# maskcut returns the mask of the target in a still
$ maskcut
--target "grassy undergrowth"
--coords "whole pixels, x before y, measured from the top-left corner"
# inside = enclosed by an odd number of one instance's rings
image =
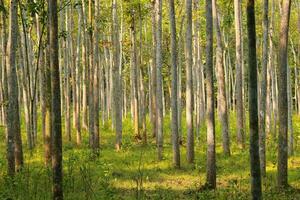
[[[195,165],[187,165],[185,157],[186,153],[185,139],[181,148],[182,169],[174,169],[172,165],[172,153],[170,139],[170,121],[167,115],[164,125],[164,160],[157,163],[157,153],[154,139],[150,137],[151,133],[150,124],[148,130],[148,144],[144,145],[134,139],[132,126],[129,118],[125,119],[123,125],[123,143],[122,150],[117,153],[114,149],[115,136],[109,123],[101,126],[101,150],[99,158],[95,158],[87,147],[88,134],[84,133],[84,143],[81,147],[77,147],[74,142],[68,142],[64,136],[63,151],[64,197],[71,200],[94,199],[180,199],[250,199],[250,165],[248,148],[249,144],[248,133],[246,149],[241,151],[236,145],[234,114],[232,115],[230,126],[232,155],[228,158],[222,154],[220,127],[217,123],[217,190],[211,191],[203,191],[199,189],[205,183],[206,169],[206,136],[205,127],[202,128],[195,144]],[[25,164],[24,169],[12,180],[6,176],[5,137],[3,128],[0,129],[0,199],[29,200],[51,199],[51,171],[43,166],[43,147],[41,133],[38,137],[39,145],[30,153],[26,146],[25,128],[22,124]],[[289,159],[289,182],[292,188],[283,192],[276,189],[276,181],[277,143],[273,135],[268,135],[267,144],[267,177],[263,179],[263,193],[264,199],[281,200],[300,199],[300,152],[297,148],[294,156]],[[300,134],[300,118],[295,116],[294,120],[295,140]],[[183,120],[183,139],[185,136],[185,124]]]

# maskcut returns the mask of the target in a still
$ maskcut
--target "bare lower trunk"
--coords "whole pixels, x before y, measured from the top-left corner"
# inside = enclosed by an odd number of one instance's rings
[[[207,39],[206,50],[206,72],[207,82],[206,86],[207,96],[207,171],[206,175],[207,175],[206,181],[207,187],[212,189],[216,188],[216,166],[215,143],[215,128],[214,105],[214,98],[213,75],[213,28],[212,5],[212,0],[206,0],[206,35]]]
[[[157,39],[156,46],[156,98],[156,110],[157,130],[157,140],[158,156],[158,160],[162,160],[163,154],[163,101],[162,80],[162,0],[155,0],[155,7],[156,15],[155,19],[156,25],[156,41]]]
[[[178,69],[177,68],[177,49],[176,28],[176,22],[175,13],[174,0],[169,0],[170,18],[171,40],[172,49],[171,56],[172,69],[171,70],[172,82],[171,103],[172,125],[171,124],[172,134],[173,156],[173,163],[175,167],[180,168],[180,150],[179,145],[178,124],[178,109],[177,111],[178,105],[178,101],[177,103],[178,97],[177,98],[178,93],[177,84],[178,83],[177,78],[178,78],[177,73]]]
[[[248,39],[249,39],[248,44],[248,60],[249,94],[249,115],[250,137],[250,149],[251,183],[251,187],[252,199],[258,200],[262,198],[260,165],[259,146],[258,110],[258,106],[257,77],[257,67],[256,44],[256,39],[255,16],[255,5],[254,0],[248,0],[247,5],[247,17]]]
[[[278,147],[278,154],[277,179],[279,187],[288,187],[288,181],[287,177],[288,173],[288,154],[287,150],[288,144],[287,145],[288,138],[287,140],[288,128],[288,108],[287,77],[287,69],[288,67],[287,62],[288,40],[289,23],[290,15],[290,10],[291,0],[284,0],[282,4],[283,8],[282,9],[281,21],[280,30],[279,55],[279,59],[278,82],[278,112],[280,113],[279,118],[279,124]]]
[[[192,67],[193,63],[192,50],[192,0],[186,0],[186,13],[187,17],[186,32],[186,112],[187,134],[187,159],[188,163],[193,163],[194,161],[194,141],[193,120],[193,88]]]
[[[226,92],[225,77],[223,62],[223,49],[221,37],[221,32],[219,23],[219,19],[216,4],[216,0],[212,0],[213,14],[215,30],[216,30],[217,41],[216,58],[217,77],[218,85],[218,112],[222,128],[222,134],[223,150],[225,154],[226,155],[230,155],[230,146],[229,137],[228,120],[228,116]]]

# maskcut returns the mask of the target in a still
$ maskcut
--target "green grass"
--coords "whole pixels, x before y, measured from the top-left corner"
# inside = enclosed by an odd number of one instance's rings
[[[172,154],[170,140],[170,125],[169,116],[166,117],[164,125],[164,159],[159,163],[156,158],[157,154],[155,140],[150,137],[152,128],[148,124],[148,144],[144,145],[134,139],[132,126],[129,118],[125,119],[123,125],[123,143],[122,150],[117,153],[114,149],[114,133],[109,123],[101,127],[101,152],[99,157],[95,158],[87,146],[88,139],[87,132],[84,133],[84,144],[78,148],[74,143],[68,143],[64,135],[63,151],[64,197],[71,200],[92,199],[171,199],[225,199],[250,199],[250,185],[249,139],[247,134],[246,150],[241,150],[236,145],[234,114],[232,114],[230,127],[232,156],[227,157],[222,154],[220,127],[218,122],[216,127],[217,135],[217,190],[211,191],[199,190],[205,182],[206,170],[206,136],[205,127],[201,128],[200,138],[195,141],[196,156],[194,165],[186,164],[185,125],[183,116],[183,134],[184,142],[181,148],[181,169],[174,169],[172,165]],[[51,171],[43,166],[43,152],[42,137],[39,131],[38,146],[31,152],[27,149],[24,124],[22,124],[25,165],[23,171],[16,176],[14,180],[9,179],[6,175],[5,138],[3,129],[1,129],[0,136],[0,199],[6,199],[10,198],[16,200],[51,199]],[[276,139],[269,135],[267,141],[267,176],[263,181],[263,191],[264,199],[281,200],[300,199],[300,158],[299,149],[295,149],[297,154],[289,159],[289,183],[294,188],[281,192],[276,187],[276,162],[277,150]],[[299,137],[300,123],[300,118],[295,116],[294,121],[295,139]]]

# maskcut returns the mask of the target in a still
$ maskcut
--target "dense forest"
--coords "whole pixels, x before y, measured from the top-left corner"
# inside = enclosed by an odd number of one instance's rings
[[[298,143],[300,136],[300,0],[94,0],[0,0],[0,199],[8,200],[77,199],[95,200],[102,199],[247,199],[295,200],[300,199],[300,151]]]

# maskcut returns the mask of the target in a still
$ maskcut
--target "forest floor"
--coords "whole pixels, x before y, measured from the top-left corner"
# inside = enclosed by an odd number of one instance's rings
[[[84,143],[81,147],[77,147],[74,142],[68,142],[64,136],[63,146],[64,186],[64,199],[74,200],[89,199],[93,200],[102,199],[167,199],[171,200],[178,199],[222,199],[226,200],[245,199],[250,199],[250,180],[249,141],[248,130],[246,148],[242,150],[236,146],[235,127],[234,115],[232,115],[230,126],[232,156],[226,157],[222,153],[220,126],[217,122],[217,144],[216,148],[217,156],[217,190],[209,191],[200,189],[205,182],[206,170],[206,134],[204,126],[195,144],[195,165],[189,165],[186,161],[186,144],[184,139],[181,148],[181,169],[174,169],[172,165],[172,149],[170,138],[170,121],[166,119],[164,125],[164,158],[162,162],[157,162],[157,154],[155,139],[151,138],[151,129],[148,130],[148,145],[143,145],[141,141],[136,141],[133,135],[133,129],[129,119],[125,119],[123,125],[123,143],[122,150],[117,153],[114,149],[115,137],[110,125],[107,124],[101,127],[101,150],[100,155],[97,159],[87,147],[87,133],[84,133]],[[5,137],[3,128],[0,129],[0,199],[27,200],[46,200],[51,199],[51,171],[43,166],[43,154],[42,137],[39,133],[39,145],[31,152],[27,149],[24,124],[22,124],[25,167],[12,181],[5,176],[6,172]],[[272,135],[268,135],[267,144],[267,174],[263,181],[263,193],[264,199],[281,200],[287,200],[300,199],[300,147],[296,147],[295,155],[289,158],[289,181],[291,188],[281,193],[276,187],[277,142]],[[300,117],[294,116],[294,124],[296,142],[300,134]],[[183,124],[183,138],[185,138],[185,124]]]

